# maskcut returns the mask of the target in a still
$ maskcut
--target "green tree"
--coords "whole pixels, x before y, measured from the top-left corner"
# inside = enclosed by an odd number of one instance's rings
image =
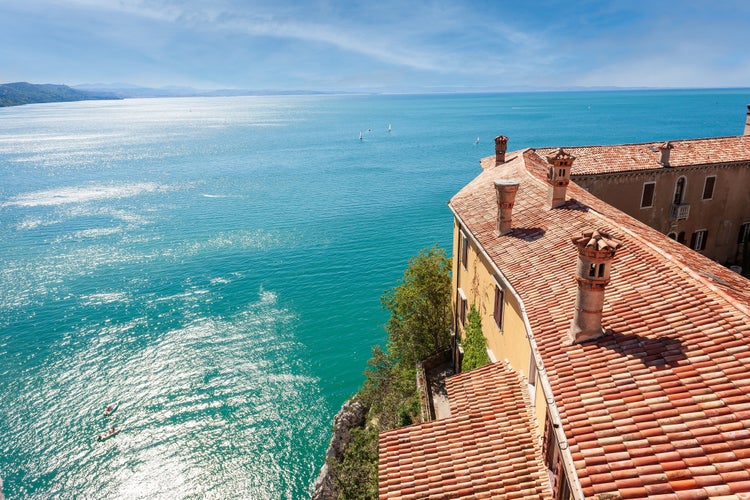
[[[487,365],[490,361],[486,348],[486,340],[482,332],[481,323],[481,316],[474,306],[472,305],[468,314],[465,332],[465,337],[462,342],[464,350],[464,356],[462,366],[462,370],[467,371]]]
[[[402,278],[397,286],[386,292],[382,298],[383,305],[390,311],[391,315],[386,327],[389,335],[389,351],[401,362],[410,366],[436,352],[449,346],[450,338],[451,312],[450,292],[451,288],[450,261],[444,250],[436,245],[430,248],[422,250],[417,256],[411,258]]]
[[[365,500],[370,499],[376,500],[378,496],[378,482],[377,478],[378,458],[378,431],[370,427],[351,429],[351,440],[344,453],[342,461],[334,464],[337,498],[342,500],[359,499]]]

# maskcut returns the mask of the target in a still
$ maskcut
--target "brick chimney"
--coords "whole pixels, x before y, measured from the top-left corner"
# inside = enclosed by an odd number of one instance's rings
[[[567,153],[561,148],[554,153],[547,156],[549,167],[547,179],[548,186],[548,199],[550,208],[555,208],[565,204],[566,193],[567,187],[570,181],[571,168],[575,157]]]
[[[505,158],[507,147],[508,137],[500,135],[495,138],[495,165],[499,165],[505,162]]]
[[[515,199],[519,186],[519,180],[510,179],[508,180],[498,180],[494,181],[496,193],[498,209],[497,228],[500,235],[506,234],[511,231],[512,217],[512,211]]]
[[[746,122],[744,130],[744,135],[749,136],[750,136],[750,104],[748,104],[747,107],[748,109],[746,117]]]
[[[604,333],[602,327],[602,314],[604,299],[604,290],[610,279],[611,264],[617,248],[621,247],[620,242],[598,231],[586,231],[580,236],[571,239],[578,249],[578,260],[576,276],[577,286],[577,291],[574,315],[569,333],[571,339],[575,344],[600,337]]]
[[[664,166],[670,166],[669,159],[670,161],[670,153],[674,146],[671,142],[667,141],[658,147],[661,154],[659,163]]]

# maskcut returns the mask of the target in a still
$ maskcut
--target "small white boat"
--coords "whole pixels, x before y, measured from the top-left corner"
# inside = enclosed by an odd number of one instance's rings
[[[387,130],[389,134],[390,133],[391,133],[392,130],[391,125],[389,122]]]
[[[104,441],[114,436],[120,432],[120,429],[113,427],[99,434],[97,438],[97,441]]]
[[[119,402],[114,402],[106,407],[104,411],[104,416],[109,416],[116,411],[119,406]]]
[[[360,130],[359,136],[359,140],[362,141],[363,141],[363,135],[361,131]]]

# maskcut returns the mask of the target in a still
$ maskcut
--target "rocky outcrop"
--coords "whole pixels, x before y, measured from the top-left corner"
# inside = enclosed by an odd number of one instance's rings
[[[312,500],[331,500],[336,498],[335,482],[331,470],[331,464],[342,460],[344,452],[350,441],[351,429],[364,426],[367,409],[360,401],[352,399],[345,403],[334,418],[333,432],[326,455],[326,459],[318,477],[315,482],[313,488]]]

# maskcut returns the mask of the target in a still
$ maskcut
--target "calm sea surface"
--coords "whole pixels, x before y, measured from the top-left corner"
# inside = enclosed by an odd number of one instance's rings
[[[0,478],[6,498],[305,498],[323,460],[334,413],[359,386],[372,344],[383,343],[386,317],[378,300],[384,290],[396,284],[409,257],[433,243],[450,247],[452,218],[445,202],[479,172],[478,159],[494,154],[494,135],[510,136],[510,150],[531,146],[602,144],[742,134],[750,90],[470,95],[262,97],[127,100],[36,105],[0,109]],[[94,437],[113,423],[123,431],[101,444]],[[121,403],[111,420],[102,415],[106,404]]]

